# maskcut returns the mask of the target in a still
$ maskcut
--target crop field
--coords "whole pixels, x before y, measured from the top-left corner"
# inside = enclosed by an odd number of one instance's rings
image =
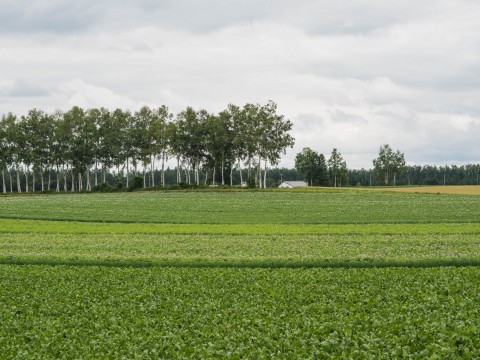
[[[451,185],[447,186],[438,185],[434,186],[409,186],[393,187],[388,189],[388,191],[396,192],[417,193],[445,194],[475,195],[480,195],[480,186],[476,185]],[[368,191],[385,191],[385,189],[379,188],[361,188]]]
[[[45,358],[225,358],[278,359],[351,358],[355,359],[386,358],[480,358],[480,199],[478,195],[370,192],[350,190],[320,190],[316,191],[229,192],[225,191],[0,196],[0,354],[2,359]]]

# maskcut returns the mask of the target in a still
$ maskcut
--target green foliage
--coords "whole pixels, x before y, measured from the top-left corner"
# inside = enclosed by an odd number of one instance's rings
[[[42,195],[2,197],[0,209],[0,347],[4,358],[304,358],[480,358],[480,221],[480,196],[373,193],[328,189],[320,191],[195,191]]]
[[[143,178],[137,176],[133,178],[133,182],[131,186],[131,188],[132,190],[139,189],[143,188]]]
[[[64,233],[58,233],[47,230],[43,233],[38,232],[0,233],[0,263],[81,264],[121,264],[125,266],[159,265],[184,266],[196,265],[225,266],[292,267],[304,266],[324,267],[345,266],[349,267],[374,266],[409,266],[416,267],[451,264],[462,265],[480,264],[480,242],[478,235],[469,233],[435,234],[408,234],[408,226],[404,226],[405,233],[388,235],[376,233],[364,234],[272,234],[268,235],[250,234],[195,233],[195,228],[188,233],[181,234],[182,229],[178,227],[174,233],[137,233],[139,227],[132,227],[130,231],[106,233],[91,233],[87,236],[82,232],[85,228],[80,226]]]
[[[405,164],[404,154],[397,150],[395,153],[388,144],[382,145],[379,150],[379,154],[378,158],[373,160],[373,164],[375,169],[378,173],[381,178],[383,178],[385,186],[389,185],[391,176],[394,176],[393,185],[395,185],[395,178],[396,174],[404,170]]]
[[[247,188],[251,189],[256,188],[256,182],[254,177],[252,176],[250,176],[247,181]]]
[[[331,184],[335,187],[349,184],[348,183],[348,171],[346,163],[341,154],[335,147],[332,151],[331,155],[327,162],[330,179]]]
[[[307,181],[310,186],[323,186],[328,185],[328,171],[324,155],[316,152],[309,148],[304,148],[301,152],[296,155],[295,162],[295,167],[298,172],[303,175],[305,180]]]
[[[195,224],[204,223],[225,223],[229,224],[242,223],[256,224],[261,223],[286,224],[365,223],[461,223],[477,222],[480,217],[480,197],[472,195],[442,195],[391,193],[369,193],[362,191],[331,191],[279,191],[260,192],[244,191],[226,192],[222,191],[190,192],[149,192],[101,194],[59,194],[55,196],[39,195],[34,197],[12,196],[3,198],[0,210],[0,218],[4,218],[128,222],[175,223]],[[181,186],[189,187],[188,183]]]
[[[104,183],[97,185],[92,188],[92,192],[110,192],[114,191],[114,188],[113,188],[109,185],[105,183]]]
[[[386,269],[310,269],[150,268],[146,269],[93,267],[9,266],[2,265],[0,304],[2,318],[0,344],[4,358],[253,358],[257,359],[286,358],[478,358],[480,354],[480,309],[478,297],[480,290],[480,273],[477,268]]]
[[[182,182],[182,176],[190,177],[190,170],[194,173],[194,184],[201,186],[200,169],[205,170],[204,175],[219,170],[222,186],[228,178],[233,186],[233,164],[250,163],[253,159],[274,165],[278,164],[281,154],[295,143],[290,133],[293,124],[277,112],[277,106],[272,100],[264,105],[246,104],[243,108],[230,104],[216,116],[203,109],[199,110],[188,107],[174,117],[164,105],[155,110],[144,106],[134,113],[128,110],[116,109],[112,111],[102,108],[85,109],[75,106],[65,113],[57,112],[49,114],[35,108],[19,119],[14,115],[2,116],[0,130],[0,161],[2,193],[7,193],[5,171],[16,172],[17,193],[38,188],[36,178],[40,177],[41,188],[43,192],[47,172],[51,181],[55,182],[56,191],[60,193],[60,181],[65,189],[68,181],[71,191],[91,191],[90,172],[94,172],[97,184],[99,167],[105,176],[115,174],[119,183],[125,180],[127,189],[133,190],[139,187],[129,183],[132,166],[136,174],[139,166],[151,174],[142,186],[154,187],[155,159],[161,160],[161,186],[165,187],[165,163],[170,155],[177,160],[177,183]],[[13,192],[13,181],[9,179],[10,185],[9,192]],[[67,180],[63,175],[71,172],[72,177]],[[262,187],[266,187],[266,169]],[[229,177],[224,175],[227,170],[232,170]]]

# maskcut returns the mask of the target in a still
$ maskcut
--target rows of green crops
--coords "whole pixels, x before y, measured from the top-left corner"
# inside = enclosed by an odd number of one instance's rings
[[[142,222],[198,224],[282,224],[365,223],[462,223],[477,222],[480,217],[480,197],[469,195],[439,195],[435,194],[371,193],[347,191],[343,192],[154,192],[114,194],[72,194],[1,197],[0,218],[59,220],[71,220],[104,222]]]
[[[480,265],[480,236],[475,234],[385,235],[245,235],[143,234],[42,234],[36,233],[0,234],[0,263],[73,264],[103,264],[108,265],[139,266],[169,265],[174,266],[255,266],[259,267],[340,266],[396,266],[401,265],[418,266],[450,264],[467,265]]]
[[[55,267],[5,265],[1,267],[0,287],[0,347],[3,358],[129,358],[213,358],[298,359],[346,358],[363,359],[412,358],[471,359],[480,357],[480,272],[478,268],[384,269],[230,269],[150,268],[146,269],[60,266]]]
[[[258,223],[252,224],[248,223],[222,224],[202,224],[142,223],[65,221],[10,219],[0,219],[0,233],[33,233],[56,234],[101,234],[105,235],[114,234],[203,234],[244,235],[273,234],[292,235],[299,234],[303,235],[314,234],[374,234],[391,235],[414,234],[422,235],[433,234],[475,234],[480,233],[480,223],[403,223],[323,224],[270,224]]]
[[[351,191],[311,192],[169,192],[0,196],[0,358],[183,358],[321,359],[326,358],[480,358],[480,197],[459,195],[368,193]]]

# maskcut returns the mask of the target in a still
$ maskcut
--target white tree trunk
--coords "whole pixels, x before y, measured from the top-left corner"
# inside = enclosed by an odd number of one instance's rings
[[[44,189],[44,182],[43,169],[40,169],[41,186],[41,190],[43,193]]]
[[[63,163],[62,165],[62,171],[64,182],[64,192],[67,192],[68,191],[67,184],[67,178],[68,164],[67,166],[67,170],[65,170],[65,167]]]
[[[241,166],[241,160],[239,157],[238,162],[239,166],[240,180],[240,186],[244,185],[243,184],[243,178]]]
[[[95,162],[95,186],[98,186],[98,163],[96,159]]]
[[[129,157],[127,157],[126,162],[126,186],[128,189],[129,185]]]
[[[59,167],[57,163],[56,168],[56,181],[57,179],[56,188],[56,192],[59,192],[60,190],[60,178]]]
[[[28,167],[26,167],[25,176],[26,185],[25,188],[25,192],[27,193],[29,192],[29,188],[28,173]]]
[[[151,163],[151,187],[154,187],[155,185],[154,178],[155,162],[155,156],[152,156]]]
[[[262,188],[262,179],[261,162],[261,158],[259,154],[258,163],[258,182],[259,188]]]
[[[90,173],[88,169],[86,171],[87,180],[86,189],[87,191],[91,191],[90,175]]]
[[[161,181],[162,187],[165,187],[165,155],[166,157],[165,152],[164,150],[162,153],[162,160],[161,177]],[[177,168],[177,184],[178,182],[178,174],[179,176],[178,166]]]
[[[222,151],[222,157],[221,170],[222,186],[225,185],[224,178],[224,154]]]
[[[17,179],[17,192],[20,193],[22,192],[21,188],[20,173],[19,169],[18,168],[18,164],[16,169]]]
[[[199,186],[200,184],[200,162],[198,159],[196,166],[195,173],[196,171],[196,185]]]
[[[266,184],[267,172],[267,161],[265,158],[264,169],[263,185],[264,188],[266,188]]]
[[[6,191],[5,175],[5,170],[6,169],[2,168],[2,178],[3,192],[5,195]]]
[[[180,165],[180,159],[177,155],[177,184],[181,182],[181,178]],[[163,167],[163,164],[162,165]]]
[[[71,182],[72,180],[71,188],[71,192],[75,192],[75,180],[73,170],[72,168],[71,173]]]
[[[9,171],[10,185],[10,193],[13,193],[13,180],[11,172],[11,170]]]

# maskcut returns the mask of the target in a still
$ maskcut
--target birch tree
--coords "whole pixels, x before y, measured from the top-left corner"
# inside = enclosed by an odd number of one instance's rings
[[[334,187],[336,187],[339,179],[340,184],[344,183],[348,181],[348,172],[346,163],[341,154],[336,148],[334,148],[327,163],[328,164],[330,176],[333,180]]]
[[[382,176],[385,185],[386,187],[389,183],[392,174],[394,177],[394,183],[395,185],[395,175],[405,167],[405,163],[404,154],[397,150],[395,153],[392,149],[387,143],[379,148],[379,154],[377,158],[373,160],[373,164],[376,171]]]
[[[171,149],[171,141],[173,134],[173,128],[174,126],[171,122],[173,118],[173,114],[171,114],[166,106],[161,106],[152,112],[152,119],[150,128],[151,148],[151,167],[152,181],[151,179],[152,186],[155,186],[154,181],[155,159],[158,158],[161,162],[161,186],[165,188],[165,163],[168,159],[168,156]]]

